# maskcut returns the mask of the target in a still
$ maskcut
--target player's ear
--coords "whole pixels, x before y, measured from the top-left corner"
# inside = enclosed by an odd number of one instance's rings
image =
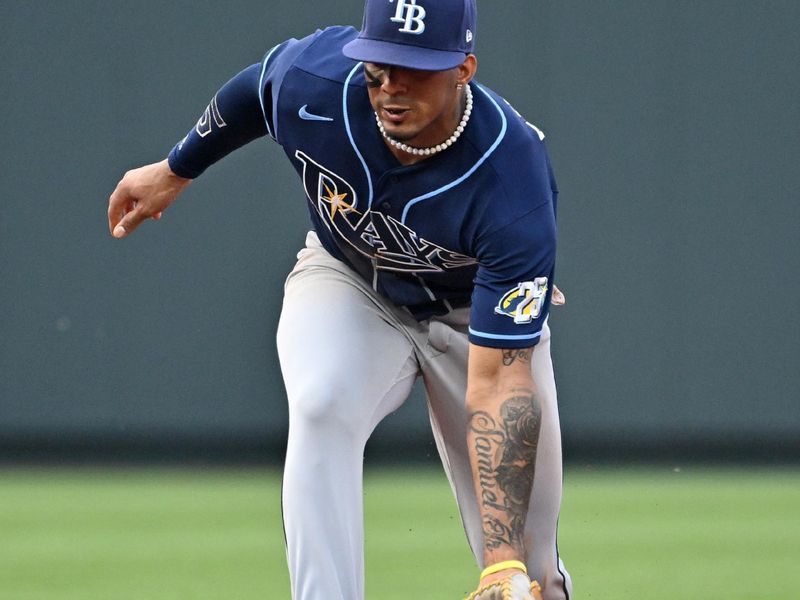
[[[470,82],[474,77],[477,70],[477,59],[474,54],[468,54],[464,62],[456,67],[457,71],[457,82],[462,85]]]

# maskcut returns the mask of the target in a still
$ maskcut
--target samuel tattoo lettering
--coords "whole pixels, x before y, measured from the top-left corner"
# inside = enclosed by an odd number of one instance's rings
[[[541,413],[537,400],[530,389],[516,389],[500,408],[500,422],[483,410],[472,414],[470,420],[471,439],[477,458],[479,500],[484,508],[483,531],[487,548],[495,549],[505,544],[524,551],[523,534],[535,470],[536,452],[541,422]]]

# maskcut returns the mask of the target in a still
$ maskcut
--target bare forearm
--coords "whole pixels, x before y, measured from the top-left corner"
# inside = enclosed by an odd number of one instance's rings
[[[536,454],[541,422],[541,410],[529,369],[531,349],[503,350],[502,369],[516,370],[513,376],[505,378],[501,376],[494,385],[472,385],[468,393],[469,418],[468,429],[468,441],[484,533],[484,560],[487,565],[510,559],[525,560],[526,554],[524,531],[535,469]]]

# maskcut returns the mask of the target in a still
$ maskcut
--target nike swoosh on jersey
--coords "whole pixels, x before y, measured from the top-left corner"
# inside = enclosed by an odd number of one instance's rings
[[[307,111],[307,104],[301,107],[298,112],[299,117],[304,120],[315,121],[323,121],[328,122],[333,121],[333,118],[318,115],[311,113]]]

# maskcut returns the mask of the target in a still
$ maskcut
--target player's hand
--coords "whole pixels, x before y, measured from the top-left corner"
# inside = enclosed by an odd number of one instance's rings
[[[130,234],[146,219],[160,219],[163,211],[171,205],[183,190],[193,180],[180,177],[173,173],[166,159],[160,162],[148,165],[126,172],[109,199],[108,214],[109,230],[115,238],[121,238]]]

